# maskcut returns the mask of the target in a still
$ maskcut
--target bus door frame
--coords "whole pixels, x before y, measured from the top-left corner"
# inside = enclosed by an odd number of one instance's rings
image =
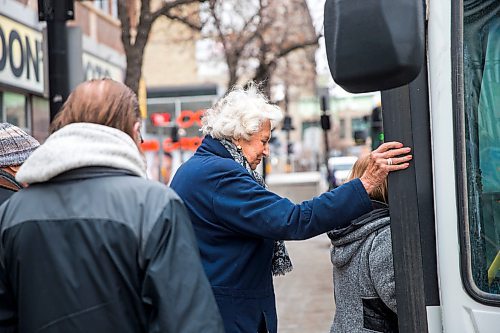
[[[407,333],[428,333],[429,318],[436,318],[429,312],[439,308],[440,304],[437,270],[436,243],[433,188],[431,142],[427,67],[423,66],[417,78],[409,84],[401,87],[381,92],[385,141],[399,141],[412,148],[413,159],[409,168],[403,171],[391,173],[388,178],[392,241],[395,273],[399,331]]]

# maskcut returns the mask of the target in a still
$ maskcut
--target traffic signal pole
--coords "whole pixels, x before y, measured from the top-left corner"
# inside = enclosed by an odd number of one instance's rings
[[[320,104],[322,112],[320,119],[321,126],[323,131],[324,141],[324,162],[326,167],[328,184],[330,190],[333,186],[331,183],[332,176],[331,171],[328,165],[329,153],[328,132],[331,128],[330,116],[328,112],[329,108],[329,96],[327,90],[320,98]]]
[[[50,116],[50,123],[52,121],[69,95],[70,90],[68,60],[67,32],[66,21],[74,18],[73,0],[67,0],[63,1],[59,0],[38,0],[38,8],[39,20],[47,22],[48,65],[49,98]]]
[[[292,118],[289,113],[289,98],[288,85],[287,83],[285,90],[284,102],[285,112],[285,117],[284,115],[282,130],[286,132],[286,161],[285,172],[288,173],[292,171],[292,163],[291,159],[292,149],[292,145],[290,136],[290,132],[295,129],[292,123]]]
[[[384,135],[383,122],[382,109],[381,105],[377,105],[377,106],[373,108],[372,113],[370,118],[371,128],[372,150],[374,150],[384,142]]]

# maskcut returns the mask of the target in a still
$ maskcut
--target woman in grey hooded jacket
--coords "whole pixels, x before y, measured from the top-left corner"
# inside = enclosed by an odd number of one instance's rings
[[[386,333],[398,332],[394,274],[392,253],[390,223],[389,212],[387,204],[387,183],[384,183],[370,195],[374,210],[358,218],[345,228],[332,231],[328,233],[332,243],[331,256],[333,267],[334,293],[336,308],[335,317],[330,332],[341,333],[381,332]],[[350,178],[356,178],[365,171],[368,161],[368,156],[359,159],[353,167]]]

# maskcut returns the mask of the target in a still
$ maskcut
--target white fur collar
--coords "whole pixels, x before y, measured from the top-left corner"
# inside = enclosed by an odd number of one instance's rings
[[[146,177],[146,166],[144,160],[132,138],[124,132],[111,127],[90,123],[74,123],[65,126],[48,137],[44,144],[35,150],[20,168],[16,176],[17,181],[30,184],[46,181],[60,174],[73,169],[90,166],[103,166],[128,170],[141,177]]]

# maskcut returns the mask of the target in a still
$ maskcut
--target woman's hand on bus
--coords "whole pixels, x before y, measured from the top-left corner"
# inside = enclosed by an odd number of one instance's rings
[[[409,161],[413,158],[409,153],[412,149],[408,147],[403,147],[403,144],[399,142],[386,142],[380,146],[370,154],[370,161],[366,170],[360,179],[368,194],[369,194],[378,186],[384,182],[389,172],[406,169],[409,165]]]

